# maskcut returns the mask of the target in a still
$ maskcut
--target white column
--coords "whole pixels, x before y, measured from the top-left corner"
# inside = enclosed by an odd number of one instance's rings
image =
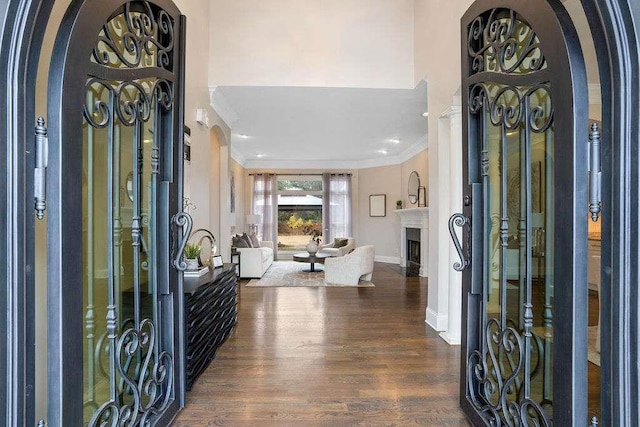
[[[448,118],[449,126],[449,136],[448,145],[450,149],[449,164],[449,216],[455,213],[461,213],[463,206],[462,157],[462,111],[460,106],[451,106],[442,116]],[[460,344],[461,338],[462,294],[462,273],[454,271],[451,264],[459,257],[455,248],[449,238],[448,243],[449,264],[448,287],[448,326],[446,331],[440,334],[442,338],[450,344],[455,345]],[[466,229],[460,231],[461,242],[465,237]]]
[[[419,276],[424,277],[429,277],[428,268],[429,238],[429,234],[428,225],[424,224],[420,229],[421,248],[420,249],[420,265]]]
[[[449,120],[447,116],[438,118],[438,139],[437,144],[430,145],[429,152],[429,202],[432,209],[429,221],[429,227],[433,238],[430,242],[429,250],[431,254],[429,266],[430,274],[428,288],[428,305],[426,313],[426,323],[437,331],[445,331],[448,327],[448,288],[449,274],[451,267],[449,261],[449,250],[448,246],[450,239],[448,231],[449,205],[449,143],[450,137]]]
[[[400,239],[400,266],[402,267],[406,267],[407,265],[407,244],[406,229],[407,228],[402,225],[401,224],[400,231],[401,236]]]

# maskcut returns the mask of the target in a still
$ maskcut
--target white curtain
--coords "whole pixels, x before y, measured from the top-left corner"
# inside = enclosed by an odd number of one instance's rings
[[[344,174],[335,174],[325,173],[323,176],[323,243],[331,243],[335,237],[351,237],[351,179],[350,175]]]
[[[258,236],[260,240],[273,242],[274,250],[274,259],[277,259],[277,178],[276,174],[256,174],[254,179],[252,209],[252,213],[261,216],[261,224],[258,224]]]

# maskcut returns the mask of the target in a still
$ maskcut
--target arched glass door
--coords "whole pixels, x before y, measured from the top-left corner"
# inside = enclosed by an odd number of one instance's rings
[[[49,359],[49,423],[65,425],[135,425],[167,423],[182,405],[183,383],[181,277],[172,266],[177,249],[170,233],[172,217],[182,210],[182,146],[183,118],[184,19],[170,1],[113,1],[98,2],[73,1],[62,23],[54,50],[49,83],[50,182],[51,196],[48,222],[49,344],[53,349]]]
[[[578,128],[575,123],[586,123],[586,76],[574,28],[559,4],[543,2],[521,2],[506,7],[503,2],[481,0],[473,4],[462,20],[464,48],[462,58],[464,136],[465,213],[452,217],[451,227],[466,225],[464,248],[459,245],[463,261],[458,267],[463,270],[463,314],[462,406],[474,422],[495,425],[583,425],[586,421],[586,348],[586,257],[578,260],[577,255],[586,253],[586,192],[580,188],[587,178],[586,153],[586,128]]]

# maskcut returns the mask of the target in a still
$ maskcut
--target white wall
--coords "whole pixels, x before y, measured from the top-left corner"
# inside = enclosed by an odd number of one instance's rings
[[[461,140],[441,141],[440,135],[443,131],[439,116],[453,104],[452,98],[461,85],[461,60],[460,19],[473,0],[461,0],[446,3],[446,8],[439,0],[415,0],[414,16],[415,40],[415,65],[414,72],[416,80],[424,77],[428,83],[429,124],[428,137],[429,144],[428,167],[429,181],[428,196],[430,209],[429,216],[429,227],[430,237],[429,248],[430,260],[428,269],[429,275],[427,322],[437,330],[447,330],[449,276],[451,267],[448,263],[450,241],[447,230],[447,221],[451,214],[449,156],[450,144],[461,144]]]
[[[427,198],[426,202],[428,203],[428,150],[426,149],[401,164],[401,174],[400,181],[401,185],[400,200],[403,200],[403,208],[417,207],[419,204],[410,204],[408,198],[408,180],[411,172],[415,171],[418,173],[420,180],[420,185],[425,187],[427,191]]]
[[[396,200],[402,199],[401,191],[403,178],[401,165],[361,169],[357,170],[358,184],[358,194],[354,196],[360,209],[359,214],[356,218],[360,232],[355,236],[357,246],[366,245],[374,245],[376,250],[375,257],[377,261],[389,262],[399,264],[400,260],[400,221],[398,216],[393,212],[396,208]],[[369,196],[373,194],[386,194],[386,217],[369,217]]]
[[[229,191],[228,187],[230,168],[230,128],[211,107],[207,64],[209,63],[210,39],[204,35],[209,34],[210,28],[209,16],[212,5],[208,0],[175,0],[176,5],[187,18],[186,74],[185,103],[185,123],[191,130],[190,198],[196,207],[191,213],[194,223],[194,229],[205,228],[211,231],[217,239],[218,253],[222,254],[225,261],[229,260],[227,236],[230,232]],[[207,126],[196,121],[196,113],[198,109],[204,109],[209,119]]]
[[[325,0],[321,1],[301,0],[212,0],[209,12],[211,31],[211,53],[209,63],[209,83],[213,85],[303,86],[394,88],[413,88],[413,0]]]

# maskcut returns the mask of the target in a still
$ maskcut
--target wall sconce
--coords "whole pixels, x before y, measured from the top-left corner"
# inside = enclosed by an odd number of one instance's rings
[[[210,122],[208,113],[206,109],[197,109],[196,112],[196,121],[200,124],[207,127],[208,128],[210,128]]]

